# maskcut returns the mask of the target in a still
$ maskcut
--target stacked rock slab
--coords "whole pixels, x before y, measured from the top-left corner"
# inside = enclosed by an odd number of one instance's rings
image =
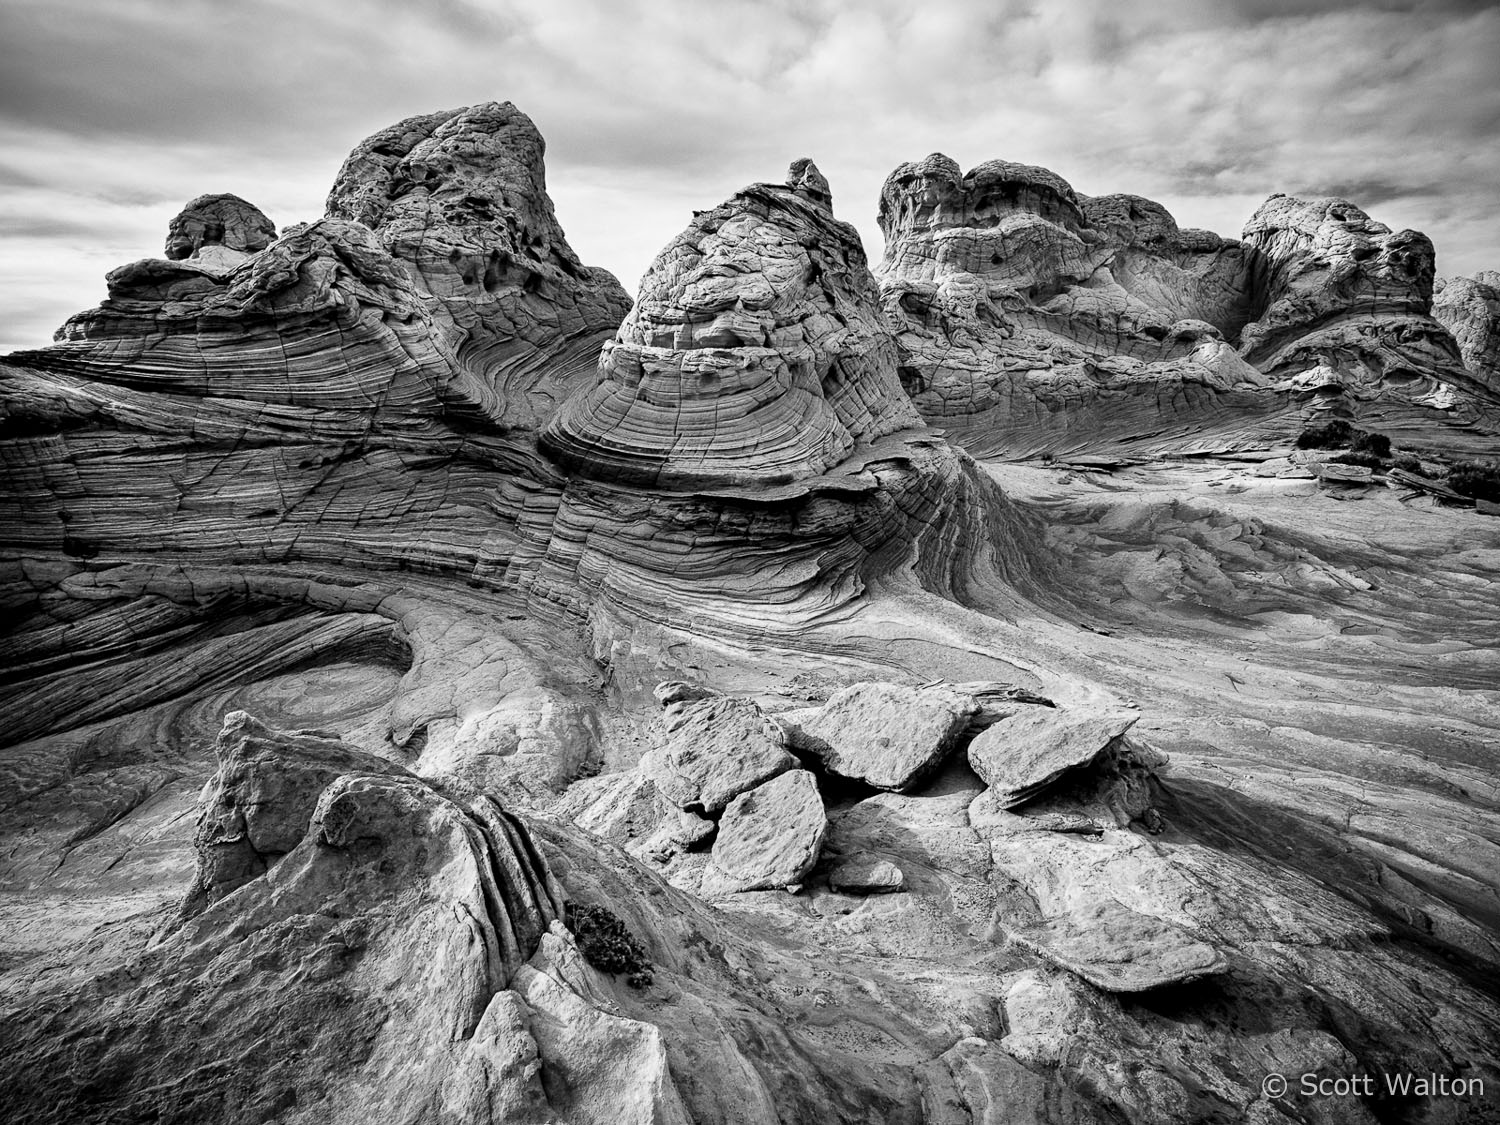
[[[833,217],[827,184],[810,161],[798,161],[785,184],[754,184],[696,219],[657,258],[641,283],[637,304],[601,355],[596,385],[567,403],[543,431],[542,446],[572,470],[602,480],[671,489],[707,486],[767,486],[820,474],[844,461],[856,445],[921,423],[895,378],[895,355],[856,231]]]
[[[1000,808],[1010,808],[1027,803],[1058,782],[1067,771],[1091,765],[1114,740],[1125,734],[1140,716],[1136,712],[1036,708],[998,723],[976,737],[968,748],[968,760],[977,774],[988,784]]]
[[[919,785],[940,768],[980,710],[973,695],[951,687],[915,688],[893,683],[860,683],[839,690],[820,707],[780,718],[789,727],[796,747],[817,757],[826,772],[886,790],[907,791]]]
[[[687,703],[663,716],[663,743],[643,760],[641,770],[654,780],[659,791],[678,808],[717,817],[736,796],[798,765],[785,748],[782,734],[753,701],[719,696]]]
[[[1455,338],[1468,371],[1493,391],[1500,393],[1500,271],[1482,271],[1472,278],[1458,277],[1435,282],[1432,314]]]

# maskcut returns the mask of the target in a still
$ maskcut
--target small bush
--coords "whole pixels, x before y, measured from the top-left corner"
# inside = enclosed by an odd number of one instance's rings
[[[1379,471],[1384,465],[1383,459],[1374,453],[1362,451],[1352,451],[1334,456],[1330,460],[1334,463],[1366,467]]]
[[[1404,452],[1398,455],[1393,462],[1394,467],[1418,475],[1423,475],[1421,459],[1416,454]]]
[[[1449,471],[1446,482],[1448,487],[1461,494],[1476,499],[1500,503],[1500,462],[1466,461],[1454,464]]]
[[[1379,459],[1390,458],[1391,448],[1390,438],[1382,434],[1370,432],[1357,432],[1351,444],[1351,453],[1367,453]]]
[[[1348,422],[1341,420],[1333,420],[1322,426],[1311,426],[1304,429],[1296,440],[1295,446],[1299,449],[1329,449],[1347,447],[1356,432]]]
[[[627,983],[636,988],[647,988],[653,980],[650,964],[643,949],[618,917],[606,908],[589,904],[578,906],[569,904],[567,908],[567,925],[574,935],[585,959],[596,968],[611,974],[627,973]]]

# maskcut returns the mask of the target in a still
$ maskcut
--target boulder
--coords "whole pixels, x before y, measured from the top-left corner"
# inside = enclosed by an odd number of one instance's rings
[[[797,766],[797,760],[785,749],[782,732],[753,701],[721,696],[694,701],[674,703],[663,717],[664,731],[662,745],[645,756],[640,769],[653,780],[664,797],[679,808],[713,817],[723,812],[733,798]]]
[[[828,881],[830,888],[836,891],[855,894],[878,894],[900,891],[904,884],[904,876],[900,868],[894,863],[869,853],[856,853],[840,858],[828,872]]]
[[[938,770],[982,709],[973,694],[947,685],[918,688],[898,684],[870,682],[852,685],[836,692],[821,708],[801,710],[782,719],[792,730],[795,745],[815,754],[827,772],[889,791],[908,791]]]
[[[1138,712],[1089,708],[1045,710],[1038,707],[997,723],[976,737],[967,750],[970,765],[991,788],[996,804],[1007,809],[1026,803],[1056,784],[1068,771],[1091,764],[1139,719]]]
[[[787,771],[769,781],[734,798],[725,810],[711,854],[712,864],[704,885],[710,893],[783,888],[800,885],[816,862],[828,823],[815,777],[805,769]]]
[[[338,777],[355,772],[411,776],[406,770],[344,743],[338,736],[316,731],[275,731],[242,710],[228,713],[214,747],[220,766],[203,792],[195,841],[198,875],[183,905],[183,914],[190,917],[265,872],[303,840],[322,792]]]

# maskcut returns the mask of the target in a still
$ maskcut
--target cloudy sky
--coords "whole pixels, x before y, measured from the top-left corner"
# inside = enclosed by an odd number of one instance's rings
[[[107,269],[160,251],[168,219],[194,194],[230,191],[257,203],[279,225],[316,217],[343,157],[364,136],[407,115],[491,100],[512,100],[535,120],[548,142],[548,184],[569,239],[585,262],[613,269],[631,290],[657,250],[691,218],[749,181],[781,178],[791,158],[812,155],[832,182],[837,213],[860,227],[873,260],[882,249],[874,219],[880,183],[895,164],[941,150],[967,168],[993,156],[1050,167],[1087,194],[1129,191],[1165,202],[1181,223],[1233,235],[1270,191],[1346,195],[1391,227],[1414,226],[1435,239],[1441,275],[1500,266],[1500,5],[1474,2],[1376,3],[1339,0],[920,0],[236,0],[0,0],[0,352],[44,343],[64,317],[101,299]]]

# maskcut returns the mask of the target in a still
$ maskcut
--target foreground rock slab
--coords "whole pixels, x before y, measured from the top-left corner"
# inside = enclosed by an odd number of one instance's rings
[[[795,729],[799,746],[817,755],[828,772],[885,790],[908,791],[937,771],[980,709],[972,696],[949,687],[917,688],[891,683],[860,683],[841,690],[816,711],[800,711],[788,720]]]
[[[815,777],[806,770],[791,770],[735,798],[726,809],[711,853],[713,862],[703,887],[711,893],[783,888],[800,884],[815,864],[828,825]]]
[[[1138,713],[1122,710],[1071,710],[1035,709],[997,723],[974,739],[968,750],[969,763],[994,792],[994,800],[1001,808],[1011,808],[1028,802],[1056,783],[1067,771],[1093,762],[1113,740],[1126,733],[1139,717]]]
[[[655,781],[663,796],[681,809],[713,816],[720,814],[735,797],[797,766],[797,760],[784,748],[781,733],[753,701],[721,696],[701,700],[675,703],[663,718],[666,731],[663,745],[643,759],[643,771]]]

